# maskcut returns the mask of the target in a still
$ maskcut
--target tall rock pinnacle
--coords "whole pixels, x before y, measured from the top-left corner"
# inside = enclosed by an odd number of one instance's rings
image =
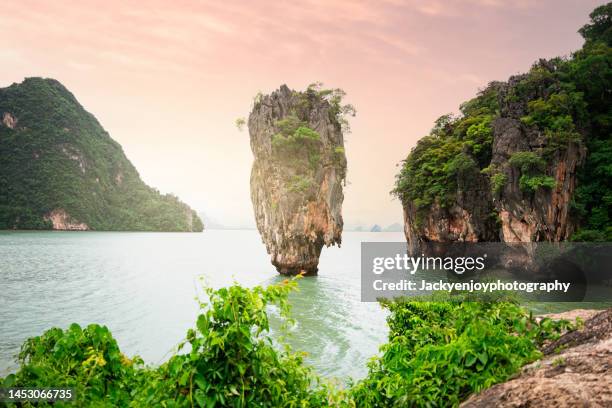
[[[319,86],[311,86],[304,92],[291,91],[285,84],[268,96],[258,95],[248,119],[248,126],[254,159],[251,176],[251,195],[257,226],[273,264],[281,274],[293,275],[301,273],[316,274],[322,247],[341,243],[341,236],[343,225],[341,210],[343,199],[343,185],[346,175],[346,161],[343,138],[344,115],[354,111],[350,105],[341,106],[341,99],[344,94],[341,90],[321,90]]]

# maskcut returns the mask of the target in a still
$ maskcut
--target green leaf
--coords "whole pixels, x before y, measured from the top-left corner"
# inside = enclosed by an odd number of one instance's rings
[[[199,407],[203,407],[207,406],[207,399],[205,394],[199,389],[197,389],[193,394],[193,396],[195,400]],[[214,405],[214,400],[213,403]]]
[[[199,388],[203,390],[206,390],[208,385],[207,382],[202,374],[198,373],[193,377],[194,384],[195,382]]]
[[[465,361],[465,365],[468,367],[470,367],[475,364],[477,358],[472,352],[468,353]]]

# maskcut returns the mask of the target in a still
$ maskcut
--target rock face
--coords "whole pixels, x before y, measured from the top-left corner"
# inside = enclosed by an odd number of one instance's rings
[[[499,237],[503,242],[563,241],[568,239],[576,228],[576,224],[570,215],[570,205],[576,186],[577,168],[585,160],[586,150],[581,142],[568,143],[566,149],[555,149],[550,138],[536,128],[525,124],[520,120],[528,114],[526,101],[532,101],[545,96],[537,93],[527,96],[523,102],[508,102],[508,96],[527,76],[523,75],[510,78],[509,82],[500,86],[499,96],[501,103],[501,114],[493,123],[493,135],[494,139],[491,164],[503,174],[508,181],[493,202],[500,219],[501,229]],[[511,157],[518,152],[537,152],[553,150],[545,165],[544,173],[554,179],[554,188],[540,188],[532,193],[526,193],[520,189],[521,170],[510,164]]]
[[[17,124],[17,119],[11,114],[7,112],[4,112],[2,118],[2,122],[6,127],[14,130]]]
[[[55,209],[45,216],[45,220],[52,222],[52,228],[55,230],[81,231],[85,231],[90,229],[85,223],[79,222],[75,220],[68,214],[62,209]]]
[[[254,156],[251,178],[251,195],[257,226],[273,264],[281,274],[316,274],[322,246],[340,245],[343,225],[341,210],[343,199],[343,185],[346,175],[346,160],[344,152],[339,99],[326,97],[327,92],[310,88],[304,92],[294,92],[284,85],[271,94],[257,98],[248,119],[251,148]]]
[[[524,367],[516,377],[504,383],[499,384],[471,397],[460,406],[465,407],[543,407],[547,406],[564,407],[612,407],[612,309],[597,313],[586,321],[583,328],[566,334],[556,341],[544,348],[545,358]],[[555,316],[559,318],[566,318],[563,314]]]
[[[413,202],[407,201],[403,203],[404,225],[404,231],[410,248],[415,248],[422,242],[432,241],[437,242],[462,241],[472,242],[485,241],[498,241],[497,225],[493,219],[489,216],[493,210],[493,205],[490,193],[489,183],[486,177],[478,173],[474,173],[468,177],[457,180],[461,186],[457,191],[456,202],[449,207],[444,208],[435,202],[419,223],[417,209]]]

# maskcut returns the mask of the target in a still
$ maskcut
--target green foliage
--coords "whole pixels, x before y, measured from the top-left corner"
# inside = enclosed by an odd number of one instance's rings
[[[522,119],[524,123],[554,130],[561,130],[573,124],[573,117],[579,118],[584,114],[585,104],[582,98],[582,94],[578,92],[568,93],[562,92],[552,94],[545,99],[541,98],[527,102],[529,114]]]
[[[323,143],[321,136],[312,126],[309,122],[313,110],[329,110],[331,124],[341,131],[343,117],[351,112],[349,105],[342,105],[341,101],[345,95],[344,91],[337,89],[323,89],[320,83],[311,84],[304,92],[292,92],[292,101],[285,116],[274,122],[275,132],[271,137],[272,157],[279,169],[288,192],[301,194],[303,200],[311,197],[304,193],[308,192],[314,184],[320,182],[320,169],[331,164],[341,172],[341,178],[345,178],[346,168],[346,158],[344,152],[344,148],[340,145],[329,144],[329,140]]]
[[[307,122],[300,120],[296,115],[292,114],[287,116],[282,119],[276,121],[275,125],[279,130],[279,134],[285,137],[289,137],[295,133],[299,127],[307,127]]]
[[[300,120],[294,115],[290,115],[276,122],[276,126],[280,132],[272,136],[272,147],[284,153],[297,153],[304,148],[311,154],[319,150],[321,141],[318,133],[307,126],[306,122]]]
[[[612,45],[612,3],[608,3],[598,7],[590,14],[591,22],[582,27],[578,32],[589,42],[602,41],[608,45]]]
[[[346,155],[344,147],[340,146],[336,146],[333,151],[333,156],[332,154],[333,161],[336,165],[342,168],[347,165],[346,164]]]
[[[519,186],[522,191],[533,193],[540,188],[545,188],[550,189],[556,186],[556,180],[552,177],[542,174],[545,167],[545,162],[539,155],[531,151],[523,151],[512,154],[509,160],[510,165],[520,169],[522,174],[519,180]]]
[[[442,139],[438,136],[432,135],[421,139],[403,164],[402,169],[396,180],[396,185],[393,193],[399,197],[403,202],[412,201],[419,209],[425,209],[437,201],[443,207],[453,200],[456,182],[453,174],[447,173],[445,166],[462,150],[460,141]]]
[[[76,387],[77,406],[119,407],[220,407],[315,407],[336,406],[347,402],[344,393],[333,389],[320,381],[303,362],[303,354],[293,352],[286,346],[274,344],[269,335],[270,326],[266,308],[274,305],[285,318],[291,309],[286,296],[297,287],[294,279],[278,285],[248,289],[235,285],[217,290],[206,289],[207,300],[201,302],[202,313],[197,318],[196,328],[189,330],[185,341],[178,349],[189,346],[185,353],[172,356],[167,362],[156,368],[144,367],[140,358],[128,359],[120,353],[116,342],[105,327],[90,325],[84,330],[74,323],[68,330],[52,329],[41,336],[30,339],[24,344],[20,357],[21,366],[18,372],[0,380],[0,384],[22,387]]]
[[[288,191],[296,193],[304,193],[308,191],[313,184],[313,180],[308,177],[299,175],[292,176],[287,185]]]
[[[565,146],[571,143],[577,143],[582,140],[582,136],[576,131],[575,120],[580,121],[586,114],[586,108],[582,93],[574,92],[570,93],[562,92],[552,94],[546,99],[540,98],[528,102],[528,115],[521,118],[522,122],[529,126],[536,126],[544,131],[551,141],[560,146]]]
[[[373,359],[369,364],[369,373],[367,378],[355,384],[351,391],[356,405],[366,407],[386,407],[409,406],[425,407],[456,406],[472,393],[480,391],[507,379],[523,365],[540,357],[538,347],[543,341],[557,337],[562,330],[570,327],[568,322],[554,322],[548,319],[537,321],[521,307],[508,301],[470,302],[468,297],[458,296],[458,300],[428,302],[416,301],[408,299],[384,303],[391,313],[387,320],[390,329],[389,342],[381,348],[382,356]]]
[[[466,146],[469,146],[472,153],[479,158],[484,154],[488,160],[483,160],[486,161],[490,160],[488,153],[490,151],[493,138],[491,123],[493,116],[491,115],[475,116],[471,121],[463,121],[466,123],[471,123],[466,132]]]
[[[499,109],[498,94],[498,89],[501,83],[495,82],[491,82],[485,89],[480,92],[477,97],[461,104],[460,110],[464,117],[469,117],[476,116],[483,113],[488,113],[493,115],[497,113]]]
[[[326,100],[330,107],[329,111],[330,119],[340,125],[343,133],[351,133],[350,124],[348,120],[349,116],[354,117],[356,114],[356,108],[351,104],[343,104],[343,100],[346,95],[345,91],[339,88],[329,89],[325,89],[322,82],[316,82],[309,85],[304,93],[300,95],[302,101],[302,105],[309,105],[313,99]]]
[[[273,147],[278,148],[283,148],[298,149],[303,146],[313,146],[310,144],[306,144],[309,142],[316,142],[320,141],[320,137],[318,133],[311,129],[307,127],[299,127],[292,135],[286,136],[280,133],[274,135],[272,139],[272,143]]]
[[[612,87],[612,22],[611,17],[612,3],[608,3],[591,12],[591,22],[583,27],[579,32],[586,38],[586,43],[582,50],[578,51],[564,73],[575,83],[576,89],[582,92],[588,107],[589,119],[588,126],[590,130],[586,145],[588,154],[586,162],[579,170],[576,191],[574,197],[573,206],[582,226],[571,239],[575,241],[612,241],[612,166],[609,161],[612,156],[612,103],[610,91]]]
[[[447,174],[452,176],[454,175],[467,174],[477,169],[477,165],[473,158],[469,155],[463,152],[461,152],[452,159],[447,163],[445,164],[444,171]]]
[[[266,307],[271,304],[276,304],[282,315],[286,316],[289,310],[287,294],[296,287],[293,280],[284,284],[246,289],[237,285],[217,290],[207,289],[208,300],[202,303],[203,313],[197,318],[197,328],[188,332],[186,342],[191,348],[187,354],[176,355],[154,372],[153,379],[135,394],[143,406],[189,406],[210,407],[214,406],[245,407],[257,406],[266,407],[323,406],[326,400],[326,394],[317,379],[303,363],[303,355],[293,353],[287,348],[281,351],[274,347],[268,335],[269,323]]]
[[[492,191],[494,194],[498,194],[502,191],[508,180],[507,176],[505,174],[501,173],[496,173],[492,175],[490,179]]]
[[[244,127],[246,124],[246,119],[242,117],[235,119],[235,125],[239,131],[243,131]]]
[[[514,104],[521,106],[529,101],[540,97],[550,89],[556,89],[557,81],[554,71],[562,61],[558,59],[554,59],[543,64],[540,62],[534,64],[528,73],[522,76],[519,81],[515,83],[507,92],[504,98],[505,104]],[[552,69],[549,65],[553,65]]]
[[[520,177],[519,182],[519,186],[521,190],[529,192],[534,192],[541,188],[551,189],[556,186],[556,180],[552,177],[544,175],[540,175],[530,176],[525,174]]]
[[[125,156],[120,145],[114,141],[91,114],[85,111],[72,94],[57,81],[39,78],[28,78],[21,84],[15,84],[0,90],[0,114],[7,111],[18,120],[14,129],[0,124],[0,229],[51,229],[51,224],[44,216],[55,209],[62,209],[77,221],[86,223],[93,230],[197,231],[202,231],[203,225],[197,214],[172,194],[163,195],[143,183],[134,167]]]
[[[573,326],[566,321],[554,322],[549,319],[536,320],[507,295],[478,297],[472,294],[436,294],[429,299],[385,301],[383,305],[389,309],[389,342],[381,347],[382,355],[370,361],[368,376],[344,391],[322,381],[303,363],[303,354],[292,352],[282,339],[271,341],[268,310],[273,305],[284,320],[280,330],[286,331],[292,323],[288,295],[296,286],[296,279],[263,288],[259,286],[249,289],[236,285],[216,290],[208,288],[194,329],[188,330],[185,341],[178,346],[178,353],[158,367],[146,367],[140,358],[129,359],[123,355],[106,327],[91,325],[84,329],[75,324],[65,331],[55,328],[25,342],[20,353],[20,370],[0,380],[2,386],[27,387],[72,387],[76,388],[76,406],[127,407],[159,406],[164,407],[351,407],[444,406],[457,405],[470,394],[505,380],[525,364],[539,357],[538,347]],[[69,406],[58,402],[55,406]]]
[[[572,235],[571,240],[577,242],[612,242],[612,227],[607,227],[605,230],[601,231],[602,230],[581,229]]]
[[[520,169],[522,173],[529,173],[543,171],[545,164],[544,160],[536,153],[531,151],[522,151],[513,153],[509,160],[510,165]]]
[[[307,191],[312,184],[312,177],[316,172],[320,163],[321,158],[322,144],[320,136],[317,132],[307,126],[307,122],[301,121],[296,115],[290,115],[274,123],[279,132],[272,137],[272,142],[273,152],[278,161],[291,168],[297,173],[286,180],[288,191],[301,193]]]
[[[50,386],[74,388],[76,406],[88,406],[98,404],[102,406],[127,406],[131,400],[131,391],[134,386],[141,384],[141,377],[142,362],[140,358],[129,359],[121,353],[115,340],[106,327],[93,324],[83,328],[73,323],[66,331],[56,328],[46,331],[42,336],[31,338],[24,343],[19,356],[20,370],[4,379],[4,384],[10,383],[13,387],[36,387],[45,388]],[[58,403],[54,406],[72,406],[72,403]]]
[[[303,140],[320,141],[320,135],[315,131],[307,127],[299,127],[295,132],[293,136],[296,140]]]
[[[553,367],[564,366],[566,365],[566,359],[563,357],[558,357],[553,360],[552,365]]]
[[[458,179],[488,165],[490,161],[492,140],[492,131],[491,126],[492,114],[498,106],[491,101],[497,92],[493,84],[476,98],[463,105],[464,116],[456,118],[451,115],[444,115],[437,120],[431,134],[420,140],[404,162],[398,175],[393,193],[404,202],[411,201],[419,208],[425,209],[436,202],[444,208],[454,200]]]

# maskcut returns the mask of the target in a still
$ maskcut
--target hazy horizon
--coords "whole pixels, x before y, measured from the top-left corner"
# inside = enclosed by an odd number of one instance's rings
[[[294,4],[270,1],[240,2],[153,1],[144,8],[141,2],[41,2],[25,0],[5,4],[6,13],[0,14],[0,32],[7,40],[0,51],[0,87],[34,76],[51,77],[63,83],[123,148],[145,182],[163,192],[175,194],[198,211],[226,226],[254,226],[249,189],[252,158],[247,131],[239,132],[234,125],[235,118],[248,116],[253,96],[260,91],[268,94],[284,83],[297,91],[316,81],[347,91],[347,101],[357,106],[357,116],[351,120],[352,133],[347,135],[348,180],[343,208],[346,225],[385,226],[402,220],[401,205],[389,195],[399,163],[439,116],[454,111],[489,82],[527,71],[536,59],[567,55],[581,46],[582,40],[577,32],[600,1],[511,1],[485,0],[441,1],[332,1],[312,0]]]

